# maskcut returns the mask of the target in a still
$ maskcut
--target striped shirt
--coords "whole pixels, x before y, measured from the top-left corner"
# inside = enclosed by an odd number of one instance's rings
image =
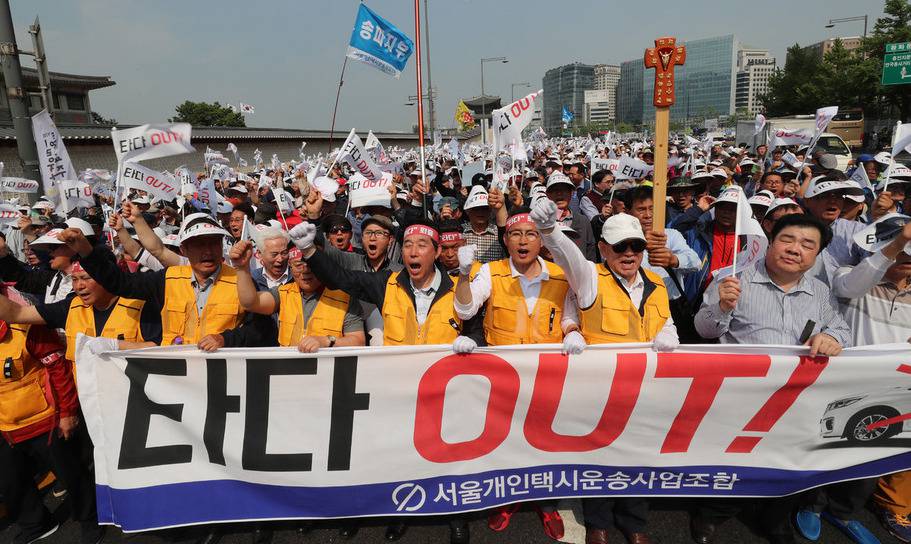
[[[750,269],[744,270],[740,278],[741,293],[735,309],[724,313],[719,306],[719,282],[712,282],[706,291],[704,300],[695,318],[694,324],[699,334],[705,338],[719,338],[722,344],[748,344],[801,345],[807,324],[812,320],[813,324],[809,337],[822,332],[833,337],[844,347],[852,346],[851,330],[839,312],[837,303],[826,284],[805,273],[796,286],[787,292],[773,282],[767,272],[764,261],[759,261]]]

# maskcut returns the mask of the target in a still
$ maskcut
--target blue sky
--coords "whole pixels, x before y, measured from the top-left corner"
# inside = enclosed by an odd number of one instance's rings
[[[162,122],[173,114],[175,106],[185,100],[253,103],[257,112],[247,118],[247,126],[328,129],[340,70],[357,9],[356,0],[217,0],[77,0],[15,0],[11,1],[17,39],[23,49],[31,49],[27,28],[37,14],[41,19],[50,70],[111,76],[118,85],[91,93],[93,110],[124,123]],[[485,64],[485,91],[510,99],[511,83],[530,82],[533,88],[516,87],[517,95],[540,88],[545,70],[570,62],[615,63],[640,57],[656,36],[673,35],[682,41],[733,33],[744,44],[769,49],[782,64],[786,47],[794,43],[809,44],[829,37],[861,35],[863,22],[843,23],[832,29],[823,28],[830,18],[870,15],[869,31],[882,14],[882,0],[768,0],[761,2],[690,0],[685,2],[592,0],[428,0],[433,84],[437,91],[437,125],[450,126],[458,98],[480,95],[480,57],[508,56],[508,64]],[[349,62],[339,108],[337,129],[407,130],[416,123],[415,108],[404,105],[416,91],[413,56],[399,80],[357,62]],[[370,0],[367,5],[414,37],[413,2],[409,0]],[[23,57],[23,65],[32,66],[30,57]]]

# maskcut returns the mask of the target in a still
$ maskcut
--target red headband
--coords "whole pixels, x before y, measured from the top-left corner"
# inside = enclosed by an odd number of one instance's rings
[[[511,216],[507,219],[506,226],[506,230],[510,230],[514,226],[521,223],[525,223],[534,224],[528,213],[522,213]]]
[[[415,235],[424,235],[430,237],[434,242],[439,243],[440,239],[439,234],[435,229],[426,225],[419,224],[415,224],[405,228],[403,239]]]
[[[78,261],[73,261],[70,266],[70,269],[69,274],[72,275],[77,273],[84,272],[84,269]]]
[[[441,236],[441,243],[464,241],[464,237],[462,233],[458,232],[444,232]]]

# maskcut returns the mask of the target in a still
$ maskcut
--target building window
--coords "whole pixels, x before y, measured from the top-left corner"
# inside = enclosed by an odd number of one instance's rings
[[[43,110],[43,105],[41,97],[33,94],[29,96],[29,107],[31,111],[36,112]]]
[[[85,111],[85,96],[78,94],[66,94],[67,110],[81,111]]]
[[[52,97],[53,101],[53,105],[55,110],[59,110],[60,108],[60,95],[55,93],[54,93]]]

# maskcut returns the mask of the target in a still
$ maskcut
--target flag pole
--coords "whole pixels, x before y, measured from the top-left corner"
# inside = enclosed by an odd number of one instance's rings
[[[329,139],[329,152],[331,152],[335,126],[337,109],[339,101],[340,93],[343,84],[343,80],[348,58],[346,54],[344,60],[339,81],[333,112],[330,130]]]
[[[429,185],[426,178],[426,168],[424,150],[423,102],[422,75],[421,42],[420,15],[420,0],[414,0],[415,46],[416,63],[417,109],[421,177],[425,188],[429,193]],[[427,214],[427,196],[426,192],[422,199],[422,215],[426,220]]]

